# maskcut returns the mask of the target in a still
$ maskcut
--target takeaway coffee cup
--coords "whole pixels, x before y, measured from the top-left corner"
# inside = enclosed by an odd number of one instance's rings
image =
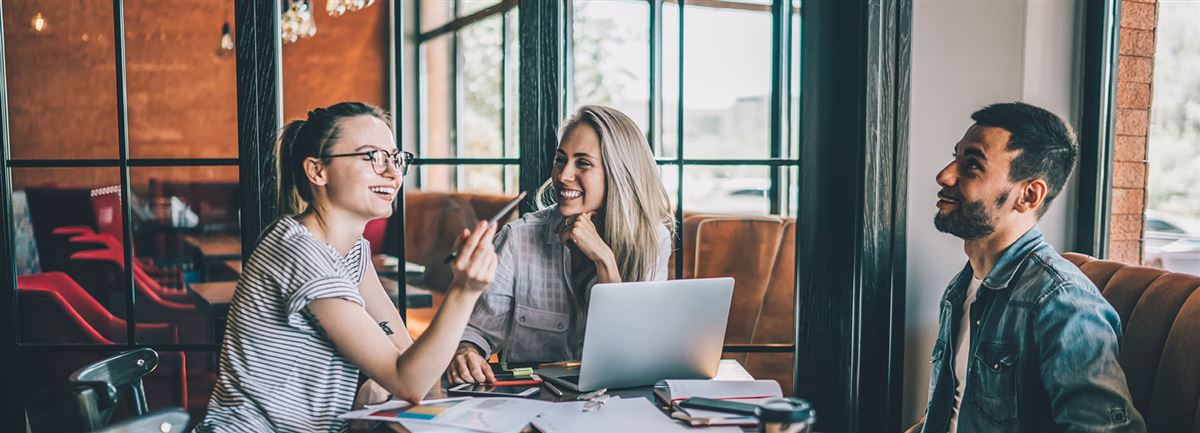
[[[759,433],[811,433],[812,427],[815,422],[815,412],[808,401],[794,398],[774,398],[762,402],[756,409],[756,414],[759,420]]]

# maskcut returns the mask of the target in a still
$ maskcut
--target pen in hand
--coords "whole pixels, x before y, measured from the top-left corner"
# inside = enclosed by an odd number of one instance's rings
[[[488,225],[484,228],[495,226],[501,218],[515,208],[526,195],[526,192],[521,192],[518,196],[508,203],[494,216],[488,220]],[[460,252],[461,246],[459,245],[442,261],[445,265],[455,260]]]

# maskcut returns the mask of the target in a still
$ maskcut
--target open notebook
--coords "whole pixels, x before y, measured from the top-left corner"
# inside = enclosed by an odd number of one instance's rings
[[[687,421],[694,426],[705,425],[737,425],[750,426],[758,424],[754,416],[742,416],[721,412],[679,407],[678,403],[692,397],[700,397],[741,402],[756,405],[767,399],[783,397],[781,387],[775,380],[754,380],[736,361],[722,360],[721,369],[713,380],[664,380],[657,383],[653,390],[654,394],[665,403],[669,404],[674,410],[673,417]]]

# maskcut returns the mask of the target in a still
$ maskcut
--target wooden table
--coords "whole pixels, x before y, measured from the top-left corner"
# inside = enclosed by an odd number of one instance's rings
[[[632,388],[610,390],[606,393],[623,399],[640,398],[645,398],[669,416],[670,408],[654,395],[652,385]],[[378,433],[407,433],[410,432],[399,423],[394,422],[350,421],[350,431]],[[561,396],[556,396],[543,386],[540,393],[534,398],[545,401],[560,402],[576,401],[579,394],[565,387],[557,387],[565,394]],[[446,398],[450,397],[447,392],[448,385],[444,379],[424,398],[428,400]],[[740,427],[743,432],[758,432],[757,427]],[[704,431],[703,426],[691,429],[700,433]],[[520,367],[524,366],[535,367],[535,365],[512,365],[512,367]],[[528,426],[522,431],[529,431]]]
[[[199,296],[210,306],[226,305],[230,303],[235,292],[237,281],[220,281],[218,282],[194,283],[189,284],[188,288]]]
[[[351,421],[349,431],[354,432],[387,433],[409,433],[408,429],[404,428],[399,422]],[[652,386],[607,391],[609,395],[618,396],[623,399],[638,398],[645,398],[669,416],[669,412],[662,402],[653,395]],[[542,386],[542,391],[534,398],[545,401],[562,402],[576,401],[579,394],[559,386],[564,393],[562,397],[556,396]],[[444,382],[436,387],[426,396],[426,400],[446,398],[450,397],[446,391],[447,386]],[[748,432],[756,432],[758,428],[742,428]],[[538,431],[526,426],[525,431]]]
[[[184,241],[193,247],[203,256],[205,260],[210,260],[241,259],[241,240],[239,236],[230,234],[222,234],[220,235],[188,235],[184,236]]]
[[[184,235],[184,242],[194,249],[196,253],[196,262],[201,274],[201,278],[204,282],[218,275],[222,271],[223,263],[227,260],[236,259],[241,260],[241,240],[239,236],[231,234],[220,234],[216,235]]]

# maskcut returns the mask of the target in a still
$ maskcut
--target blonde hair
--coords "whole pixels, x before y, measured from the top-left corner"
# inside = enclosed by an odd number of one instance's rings
[[[657,264],[659,244],[658,228],[665,227],[673,240],[675,227],[672,208],[648,142],[633,120],[623,113],[610,107],[587,104],[565,121],[559,135],[559,143],[573,130],[582,125],[590,126],[599,137],[601,157],[606,176],[606,194],[603,212],[604,226],[600,235],[613,252],[623,281],[643,281],[649,278]],[[545,209],[557,205],[557,194],[546,194],[553,186],[553,179],[549,179],[538,189],[538,209]]]

